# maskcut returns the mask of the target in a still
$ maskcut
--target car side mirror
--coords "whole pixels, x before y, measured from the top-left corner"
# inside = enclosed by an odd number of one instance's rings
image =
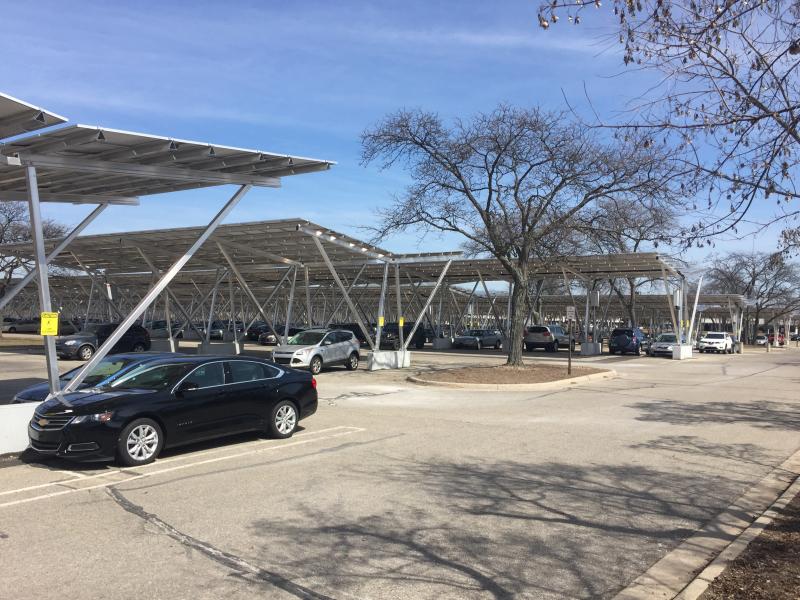
[[[332,344],[332,341],[327,339],[323,341],[323,345],[326,346],[328,346]]]
[[[199,385],[195,382],[190,382],[188,381],[183,383],[178,387],[177,392],[178,394],[182,394],[190,391],[199,389]]]

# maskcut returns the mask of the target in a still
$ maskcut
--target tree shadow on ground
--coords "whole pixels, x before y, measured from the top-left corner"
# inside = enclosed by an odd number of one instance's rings
[[[631,445],[630,448],[637,449],[664,451],[690,456],[728,460],[737,465],[744,464],[772,469],[778,460],[778,456],[759,445],[748,443],[735,443],[727,444],[712,442],[696,436],[680,435],[665,435],[647,442]]]
[[[587,598],[610,597],[715,515],[741,492],[742,483],[716,474],[707,476],[661,471],[639,466],[592,465],[584,467],[559,463],[532,464],[510,461],[491,461],[479,456],[468,462],[435,461],[421,462],[382,457],[380,472],[363,470],[347,475],[364,481],[374,496],[369,501],[323,506],[306,501],[275,517],[258,520],[251,527],[264,541],[259,559],[271,563],[305,581],[315,580],[326,588],[361,597],[469,598],[474,597]]]
[[[641,412],[635,420],[664,422],[677,425],[736,424],[743,424],[766,429],[778,429],[794,431],[800,430],[800,404],[763,400],[749,402],[725,401],[697,401],[655,400],[657,401],[638,402],[627,406]]]

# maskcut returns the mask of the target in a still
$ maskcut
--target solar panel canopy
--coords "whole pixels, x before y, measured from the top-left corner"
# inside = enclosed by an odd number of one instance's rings
[[[248,149],[85,125],[73,125],[10,141],[0,145],[0,155],[20,160],[20,166],[31,165],[37,167],[39,192],[43,200],[90,202],[105,198],[121,203],[128,198],[227,184],[279,187],[282,177],[329,169],[335,162],[280,153]],[[12,164],[0,167],[0,194],[17,199],[27,191],[24,170]]]
[[[67,119],[48,110],[33,105],[6,94],[0,93],[0,139],[9,138],[54,125],[66,123]]]

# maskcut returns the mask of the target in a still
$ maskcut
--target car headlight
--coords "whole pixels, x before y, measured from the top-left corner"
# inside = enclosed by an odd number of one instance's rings
[[[109,411],[106,412],[88,415],[83,415],[75,416],[69,424],[78,424],[89,421],[93,421],[103,423],[105,423],[111,420],[113,416],[113,412]]]
[[[67,345],[69,346],[77,344],[77,340],[67,340],[66,342],[65,340],[65,345]]]
[[[669,351],[672,351],[673,350],[673,346],[671,344],[669,347],[668,345],[666,349]]]

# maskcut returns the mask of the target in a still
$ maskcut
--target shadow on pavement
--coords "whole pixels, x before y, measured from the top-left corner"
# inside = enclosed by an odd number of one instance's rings
[[[584,467],[560,463],[530,464],[511,461],[491,462],[480,456],[468,462],[411,462],[384,456],[379,470],[355,473],[365,480],[375,500],[325,510],[311,502],[293,506],[291,511],[255,521],[251,527],[264,540],[259,557],[302,580],[316,579],[356,596],[380,597],[390,591],[399,597],[530,597],[534,598],[609,597],[718,513],[740,491],[741,482],[718,475],[705,476],[656,470],[636,465],[588,465]],[[372,506],[391,506],[387,511]],[[414,490],[413,496],[399,490]]]
[[[676,425],[700,425],[708,423],[725,424],[744,424],[767,429],[800,430],[800,404],[762,400],[749,402],[704,401],[700,402],[690,402],[671,400],[659,400],[632,404],[628,406],[641,412],[635,419],[642,421],[652,421],[665,422]]]

